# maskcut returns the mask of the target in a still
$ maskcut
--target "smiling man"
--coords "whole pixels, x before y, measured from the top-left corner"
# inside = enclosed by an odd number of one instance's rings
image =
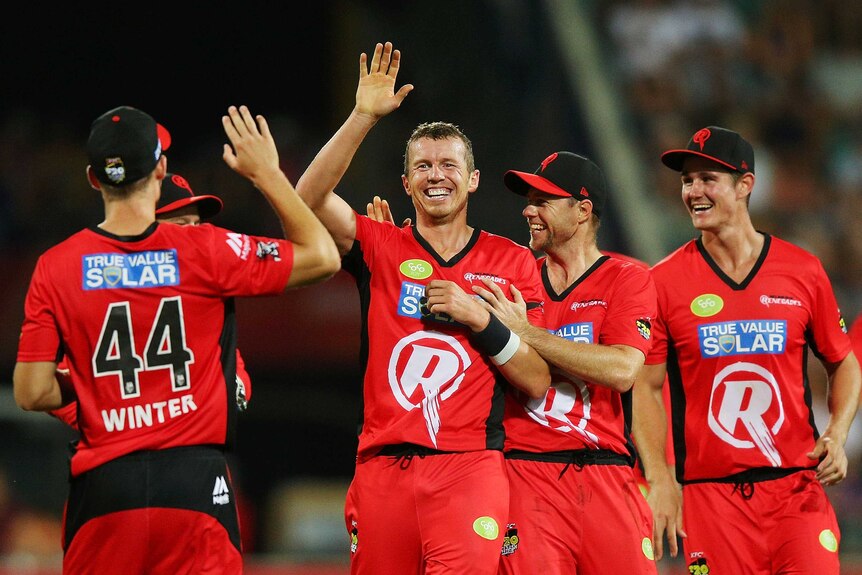
[[[342,267],[356,278],[362,304],[363,416],[355,472],[346,500],[345,523],[351,538],[351,573],[380,575],[428,572],[448,574],[496,575],[510,496],[502,454],[504,390],[512,384],[534,398],[542,397],[550,384],[549,368],[543,359],[484,308],[470,289],[487,279],[509,290],[510,285],[522,286],[533,320],[542,323],[541,286],[533,255],[526,247],[467,225],[467,204],[480,183],[470,141],[457,126],[444,122],[423,123],[414,130],[407,143],[402,184],[415,209],[415,224],[399,228],[358,214],[334,191],[361,142],[379,119],[398,108],[412,88],[409,84],[394,90],[401,54],[389,43],[377,45],[370,63],[362,53],[355,108],[301,177],[296,190],[328,228],[344,258]]]
[[[823,487],[842,481],[848,472],[844,445],[857,409],[860,390],[860,370],[828,278],[818,258],[793,244],[754,229],[747,206],[755,183],[753,148],[738,132],[711,125],[694,133],[685,149],[669,150],[660,157],[665,165],[681,174],[681,197],[700,236],[652,267],[658,296],[658,315],[653,325],[653,346],[638,379],[659,390],[667,373],[669,377],[677,478],[683,486],[684,551],[691,571],[767,575],[775,573],[838,574],[840,535],[834,512]],[[813,350],[828,374],[830,419],[822,434],[816,429],[806,371],[809,348]],[[636,431],[659,441],[661,415],[635,418]]]

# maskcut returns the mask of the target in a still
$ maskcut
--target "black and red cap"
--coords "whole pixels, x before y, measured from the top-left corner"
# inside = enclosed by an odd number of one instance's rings
[[[681,171],[685,158],[692,156],[699,156],[713,161],[733,171],[744,173],[750,172],[754,174],[754,152],[751,144],[735,131],[716,126],[708,126],[697,131],[691,138],[685,150],[670,150],[663,153],[660,160],[668,167],[676,171]]]
[[[504,183],[512,192],[526,196],[532,187],[541,192],[560,197],[573,197],[579,200],[591,200],[594,214],[600,217],[607,194],[605,179],[601,169],[586,157],[566,151],[560,151],[552,154],[543,160],[535,172],[531,173],[509,170],[504,175]]]
[[[171,140],[169,132],[145,112],[129,106],[121,106],[106,112],[93,121],[87,143],[87,153],[90,165],[99,181],[109,186],[126,186],[148,175],[155,167],[163,152],[169,148]]]
[[[163,216],[170,212],[192,205],[197,205],[200,217],[205,220],[217,215],[223,207],[222,199],[212,195],[195,195],[188,181],[182,175],[168,173],[162,182],[161,194],[156,211],[156,216]]]

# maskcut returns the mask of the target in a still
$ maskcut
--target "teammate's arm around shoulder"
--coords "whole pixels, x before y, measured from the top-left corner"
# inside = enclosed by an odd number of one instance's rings
[[[328,279],[340,269],[340,257],[337,247],[326,228],[297,194],[292,184],[280,168],[277,149],[265,119],[260,114],[254,118],[246,106],[231,106],[222,120],[225,131],[231,143],[224,146],[223,160],[235,171],[248,179],[263,193],[275,211],[281,223],[285,238],[292,242],[294,256],[293,267],[286,288],[290,288],[319,282]]]

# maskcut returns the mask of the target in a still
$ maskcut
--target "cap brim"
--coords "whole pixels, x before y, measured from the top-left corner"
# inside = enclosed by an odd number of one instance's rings
[[[526,196],[530,189],[534,188],[544,193],[562,197],[573,197],[573,195],[545,178],[541,176],[531,173],[509,170],[504,175],[504,184],[512,191],[520,195]]]
[[[733,171],[738,171],[736,167],[712,156],[691,150],[670,150],[663,153],[661,157],[662,163],[668,167],[676,171],[681,171],[684,162],[687,157],[694,156],[708,159]]]
[[[156,211],[157,216],[183,208],[190,205],[196,204],[198,208],[201,219],[208,219],[220,213],[223,207],[223,203],[221,199],[215,196],[207,195],[201,195],[180,199],[160,207]]]

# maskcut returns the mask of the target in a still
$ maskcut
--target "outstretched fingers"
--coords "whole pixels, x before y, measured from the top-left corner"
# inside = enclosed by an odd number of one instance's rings
[[[384,52],[384,45],[381,43],[377,43],[373,54],[370,69],[370,74],[376,73],[380,70],[381,62],[383,58]],[[391,52],[391,43],[386,42],[390,50]]]

